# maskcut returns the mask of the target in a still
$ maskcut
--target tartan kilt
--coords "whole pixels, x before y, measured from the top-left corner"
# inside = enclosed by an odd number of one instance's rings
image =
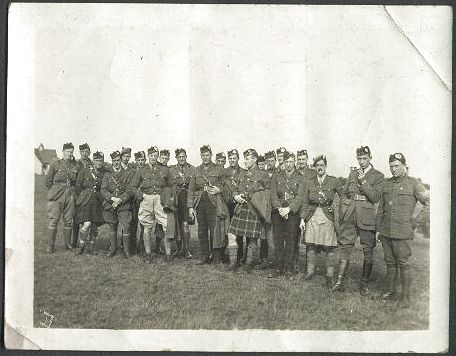
[[[262,231],[262,224],[256,212],[251,209],[247,204],[242,204],[240,208],[236,209],[235,210],[233,218],[231,220],[230,226],[228,232],[238,236],[244,236],[250,238],[260,238]]]

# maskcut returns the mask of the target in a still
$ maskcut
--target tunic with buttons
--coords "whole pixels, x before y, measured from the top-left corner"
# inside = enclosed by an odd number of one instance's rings
[[[304,195],[305,186],[305,182],[302,175],[295,169],[288,177],[285,171],[280,171],[273,176],[271,182],[271,201],[273,209],[276,209],[282,207],[290,207],[290,211],[294,213],[298,212],[301,207]]]
[[[76,161],[78,165],[78,170],[80,171],[85,168],[89,168],[93,166],[93,163],[91,159],[90,158],[87,158],[83,159],[79,159]]]
[[[141,202],[143,194],[151,195],[155,194],[160,195],[165,187],[171,187],[172,182],[172,178],[169,167],[156,163],[155,165],[147,164],[143,167],[138,169],[135,173],[131,181],[130,188],[131,194],[136,194],[136,198]]]
[[[238,236],[245,236],[249,238],[260,238],[261,236],[263,227],[258,213],[249,202],[252,195],[258,192],[266,190],[270,188],[270,178],[267,173],[255,166],[250,169],[241,171],[239,178],[239,182],[232,195],[233,197],[239,194],[243,195],[247,202],[241,204],[237,203],[234,211],[234,215],[231,221],[229,232]]]
[[[306,181],[308,181],[312,179],[317,175],[315,170],[310,168],[306,166],[302,169],[297,168],[298,172],[303,176]]]
[[[382,236],[393,239],[412,239],[414,235],[413,230],[412,221],[413,213],[418,200],[424,205],[428,207],[430,201],[429,192],[422,183],[416,179],[405,175],[401,177],[393,177],[384,181],[382,186],[379,205],[376,220],[376,229]]]
[[[69,160],[61,159],[55,161],[51,163],[48,172],[45,177],[45,185],[48,190],[47,199],[53,201],[57,201],[61,197],[68,194],[75,196],[74,186],[77,178],[78,169],[78,165],[74,159]]]
[[[194,166],[190,165],[188,162],[183,165],[176,164],[170,167],[170,171],[172,178],[172,186],[176,193],[178,197],[177,216],[180,221],[188,221],[188,213],[187,202],[188,188],[190,180],[194,173]]]
[[[105,173],[102,181],[101,192],[104,199],[103,206],[105,210],[114,210],[112,206],[112,202],[111,198],[116,197],[121,199],[122,203],[114,209],[118,212],[125,210],[131,210],[131,205],[132,195],[129,189],[128,190],[129,186],[133,172],[125,170],[121,168],[116,172],[113,167],[112,171]]]
[[[102,212],[103,197],[101,194],[101,188],[102,182],[105,172],[103,168],[96,170],[92,167],[88,168],[83,168],[79,173],[76,182],[75,187],[77,195],[76,204],[77,209],[75,219],[77,223],[90,222],[100,224],[104,222]]]
[[[223,187],[225,179],[225,172],[223,168],[212,162],[211,162],[206,166],[202,164],[194,169],[194,174],[190,180],[189,185],[187,201],[187,208],[197,208],[203,193],[207,194],[206,190],[209,185],[216,186],[223,191]],[[217,206],[217,196],[212,194],[208,194],[208,197],[212,205]],[[214,213],[215,215],[215,208]]]

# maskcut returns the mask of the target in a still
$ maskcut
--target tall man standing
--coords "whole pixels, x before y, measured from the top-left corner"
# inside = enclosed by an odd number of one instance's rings
[[[211,263],[212,257],[213,249],[223,247],[223,242],[216,238],[215,230],[216,226],[218,200],[221,200],[222,186],[224,181],[225,173],[222,167],[212,162],[212,151],[209,145],[203,145],[200,149],[202,164],[194,169],[194,174],[190,180],[187,201],[187,206],[189,209],[189,214],[194,217],[196,215],[198,222],[198,236],[201,252],[201,257],[197,264]]]
[[[366,296],[369,291],[367,286],[371,273],[373,265],[373,252],[376,245],[375,232],[375,216],[376,212],[374,204],[378,203],[380,196],[380,187],[385,175],[375,169],[370,162],[372,158],[369,146],[362,146],[356,149],[357,160],[360,168],[355,170],[351,170],[341,194],[341,206],[340,210],[341,228],[338,238],[338,242],[340,249],[340,256],[338,280],[333,287],[333,291],[344,289],[344,281],[349,262],[350,256],[358,236],[359,236],[364,256],[362,278],[359,287],[361,295]]]
[[[73,156],[74,148],[73,143],[64,143],[62,153],[62,158],[51,163],[45,178],[45,185],[48,190],[47,195],[48,202],[47,205],[47,212],[49,220],[48,231],[48,244],[46,252],[53,254],[57,230],[57,224],[61,215],[63,218],[63,236],[66,249],[73,249],[70,243],[72,230],[72,225],[75,212],[75,186],[78,170],[78,166]]]
[[[140,203],[138,217],[139,221],[144,227],[144,241],[146,256],[146,262],[151,264],[151,248],[150,241],[157,223],[161,225],[165,234],[164,243],[166,256],[165,261],[171,261],[171,241],[174,237],[174,227],[175,221],[173,212],[164,211],[160,196],[165,189],[171,187],[172,177],[170,173],[169,168],[158,163],[159,151],[157,147],[153,146],[148,149],[148,155],[149,163],[136,172],[131,182],[130,188],[131,194],[136,194],[136,198]]]
[[[398,266],[401,274],[402,294],[397,306],[400,308],[408,308],[410,303],[410,290],[412,281],[411,270],[412,240],[414,236],[412,224],[412,217],[417,201],[428,207],[430,201],[429,192],[420,181],[407,175],[406,160],[402,153],[396,153],[389,156],[389,164],[392,177],[385,180],[380,191],[380,198],[378,210],[376,218],[376,234],[380,239],[382,243],[387,270],[386,280],[387,286],[387,291],[381,296],[385,301],[396,299],[396,290],[397,268]]]
[[[135,246],[135,253],[136,253],[143,257],[144,253],[144,242],[143,238],[144,234],[144,227],[139,223],[138,219],[138,215],[140,202],[135,199],[133,200],[132,219],[132,236],[133,246]],[[135,160],[135,172],[141,168],[145,167],[146,160],[146,156],[144,151],[139,151],[134,154]],[[139,230],[139,237],[138,234],[138,228]]]
[[[128,189],[133,172],[132,170],[127,170],[122,167],[121,154],[118,150],[110,154],[112,162],[112,170],[104,175],[101,186],[101,194],[104,198],[103,205],[103,215],[104,221],[109,225],[109,233],[111,244],[108,254],[109,257],[114,256],[117,250],[117,234],[119,221],[121,225],[124,257],[129,259],[130,253],[129,244],[132,218],[131,205],[132,195]]]

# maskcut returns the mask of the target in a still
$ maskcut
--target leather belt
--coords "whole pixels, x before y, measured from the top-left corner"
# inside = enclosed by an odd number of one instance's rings
[[[358,194],[354,194],[353,199],[353,200],[358,201],[366,201],[367,199],[365,195]]]
[[[332,205],[332,201],[331,203],[329,202],[322,203],[310,202],[310,205],[316,206],[321,208],[330,206]]]

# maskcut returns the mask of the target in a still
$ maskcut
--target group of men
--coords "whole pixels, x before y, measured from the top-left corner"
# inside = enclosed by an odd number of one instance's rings
[[[79,254],[86,253],[98,254],[95,246],[98,225],[105,224],[109,227],[110,247],[107,255],[113,257],[120,248],[126,258],[135,253],[142,255],[147,263],[152,263],[152,240],[156,253],[163,253],[165,261],[171,261],[175,257],[193,258],[189,248],[190,234],[189,226],[198,221],[199,260],[196,264],[226,263],[228,271],[236,271],[243,264],[249,273],[252,269],[275,268],[270,277],[285,275],[290,278],[297,270],[300,240],[306,244],[306,273],[301,279],[311,281],[315,272],[315,254],[324,251],[327,257],[326,286],[333,291],[343,291],[351,253],[358,237],[363,248],[364,260],[359,289],[362,295],[368,295],[368,283],[373,267],[373,253],[377,239],[382,242],[387,269],[386,290],[382,297],[385,301],[397,299],[396,287],[398,270],[401,276],[400,307],[408,307],[411,281],[410,267],[413,232],[411,220],[416,203],[429,204],[429,192],[418,180],[407,175],[406,160],[402,153],[394,153],[388,158],[392,177],[388,179],[371,164],[372,155],[368,145],[355,150],[359,168],[353,168],[343,187],[338,179],[326,173],[327,160],[325,155],[317,156],[309,167],[307,150],[290,153],[283,147],[260,156],[254,148],[244,151],[245,169],[239,166],[239,152],[233,148],[227,155],[219,153],[213,163],[211,146],[205,145],[200,148],[201,164],[195,167],[188,163],[186,149],[175,149],[177,164],[168,167],[170,152],[153,146],[146,151],[135,152],[135,163],[131,162],[131,149],[123,148],[110,154],[111,164],[106,163],[102,152],[95,152],[91,161],[89,144],[79,145],[81,158],[75,161],[73,143],[65,143],[63,147],[63,157],[51,164],[45,178],[48,199],[47,208],[49,220],[47,253],[54,252],[57,224],[62,216],[65,247]],[[337,280],[333,280],[334,270],[334,249],[339,246],[339,264]],[[275,262],[268,257],[272,242],[275,250]],[[224,168],[227,156],[229,166]]]

